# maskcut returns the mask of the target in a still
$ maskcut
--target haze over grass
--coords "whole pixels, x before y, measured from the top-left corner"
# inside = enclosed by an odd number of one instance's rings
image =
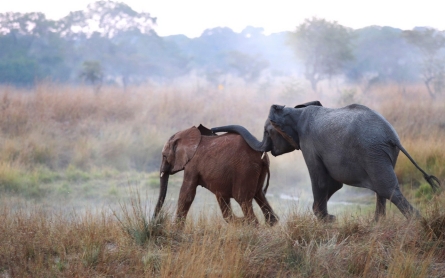
[[[195,212],[190,214],[184,231],[178,231],[170,219],[176,200],[167,200],[167,218],[155,223],[150,217],[153,205],[146,201],[159,193],[158,170],[163,143],[177,131],[202,124],[208,127],[231,124],[241,124],[260,137],[271,104],[284,104],[290,106],[317,99],[326,107],[339,107],[352,103],[362,103],[384,115],[397,131],[405,148],[423,169],[439,178],[444,185],[445,177],[445,101],[441,98],[432,102],[420,86],[410,86],[402,90],[395,86],[376,87],[365,94],[354,88],[345,88],[332,93],[329,86],[325,86],[324,93],[316,95],[301,88],[291,90],[287,87],[264,88],[240,86],[204,90],[198,86],[178,84],[163,87],[145,86],[128,88],[125,92],[118,88],[105,87],[96,95],[89,87],[67,87],[47,83],[30,90],[21,90],[8,87],[0,87],[0,224],[0,275],[13,277],[122,275],[172,277],[319,277],[323,276],[344,277],[440,277],[445,275],[445,229],[444,192],[433,194],[420,173],[404,155],[400,154],[396,169],[404,195],[420,210],[425,220],[407,222],[396,208],[390,205],[387,219],[376,225],[372,219],[373,205],[361,211],[351,207],[339,214],[339,222],[329,225],[317,222],[311,211],[298,207],[298,202],[312,202],[307,171],[300,151],[271,158],[271,183],[268,191],[274,209],[279,206],[281,222],[273,228],[225,224],[218,211],[195,207]],[[372,194],[358,199],[350,193],[358,191],[346,186],[333,196],[342,200],[361,203],[374,201]],[[171,176],[169,190],[174,198],[182,180],[181,175]],[[298,195],[300,201],[279,199],[281,193]],[[217,205],[211,193],[197,192]],[[68,207],[70,200],[76,203],[74,211]],[[132,192],[129,187],[144,193]],[[101,200],[108,200],[103,208]]]

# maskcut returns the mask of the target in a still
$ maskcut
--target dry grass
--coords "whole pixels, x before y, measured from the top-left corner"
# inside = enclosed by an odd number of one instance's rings
[[[127,194],[131,199],[120,199],[125,188],[132,185],[158,192],[157,174],[150,174],[159,168],[161,147],[174,132],[201,123],[209,127],[230,124],[244,125],[259,137],[270,106],[274,103],[292,105],[319,98],[325,106],[336,107],[352,102],[362,103],[382,113],[397,130],[405,147],[423,169],[445,181],[445,148],[442,141],[445,135],[445,102],[441,99],[432,102],[417,86],[403,88],[387,86],[363,93],[350,89],[343,95],[325,93],[317,96],[307,93],[292,97],[280,88],[272,88],[266,93],[253,87],[227,88],[221,91],[190,86],[148,87],[129,88],[126,92],[116,88],[105,88],[97,95],[88,87],[66,87],[43,83],[31,91],[0,87],[0,195],[0,277],[81,277],[102,276],[169,277],[439,277],[445,276],[445,192],[433,194],[413,165],[401,153],[396,169],[397,177],[405,184],[404,193],[420,209],[425,219],[408,222],[392,206],[386,219],[375,225],[370,214],[349,212],[341,215],[335,224],[318,223],[310,211],[289,208],[281,217],[280,224],[272,228],[226,224],[219,215],[190,215],[184,229],[180,230],[172,223],[170,211],[163,219],[150,219],[150,206],[136,194]],[[307,171],[300,152],[271,159],[272,174],[269,192],[274,193],[295,188],[309,190]],[[58,206],[21,203],[23,195],[28,200],[57,200],[64,205],[69,195],[90,204],[107,195],[116,202],[123,200],[120,207],[111,209],[84,208],[69,213]],[[173,176],[170,189],[180,184],[180,177]]]
[[[143,242],[128,232],[128,228],[136,228],[141,219],[145,219],[149,225],[154,225],[148,211],[138,204],[139,200],[126,204],[130,208],[114,213],[120,215],[124,214],[127,218],[119,218],[105,210],[94,213],[90,212],[63,214],[34,207],[23,210],[12,210],[7,204],[2,207],[0,215],[0,274],[6,277],[76,277],[107,276],[167,277],[404,277],[443,277],[445,273],[445,223],[444,197],[442,193],[428,208],[424,220],[407,222],[398,214],[391,214],[384,220],[377,224],[369,217],[346,215],[335,224],[326,224],[316,221],[310,212],[300,211],[290,211],[274,229],[266,226],[255,227],[238,224],[227,224],[219,217],[210,218],[203,215],[188,222],[183,230],[179,230],[170,220],[170,214],[161,222],[156,222],[158,232],[154,233]]]
[[[299,103],[321,97],[322,103],[327,106],[336,107],[339,102],[339,94],[314,95],[310,93],[296,95],[290,104],[288,93],[279,88],[271,89],[267,94],[261,93],[253,87],[227,88],[222,91],[210,89],[206,91],[192,87],[133,87],[124,92],[118,88],[104,88],[100,94],[96,95],[88,87],[66,87],[49,84],[41,84],[32,91],[22,91],[8,87],[0,87],[0,165],[26,171],[44,167],[54,171],[63,171],[70,166],[85,171],[97,168],[109,168],[121,171],[156,171],[160,161],[160,151],[165,141],[175,132],[201,123],[209,127],[230,124],[239,124],[247,127],[257,136],[262,136],[262,128],[271,104],[278,103],[292,106]],[[399,134],[405,147],[421,165],[428,165],[427,168],[443,179],[444,148],[441,143],[445,135],[445,102],[441,100],[432,101],[417,91],[417,87],[413,87],[413,92],[401,91],[396,87],[387,86],[383,88],[378,88],[364,95],[357,91],[345,99],[365,104],[380,112],[392,123]],[[285,165],[302,162],[302,155],[292,156],[288,155],[274,159],[273,166],[283,180],[297,180],[307,175],[304,169],[296,172]],[[416,173],[401,158],[398,177],[406,183],[414,178],[410,173]]]
[[[279,102],[280,95],[258,98],[258,93],[254,89],[218,90],[198,91],[194,88],[164,87],[137,87],[129,89],[125,92],[117,88],[105,88],[101,93],[96,95],[88,87],[66,87],[49,84],[42,84],[31,91],[22,91],[8,87],[0,88],[0,180],[8,180],[4,183],[0,183],[0,188],[12,192],[25,192],[17,185],[26,183],[30,189],[37,187],[43,189],[46,182],[51,183],[55,180],[73,180],[68,176],[73,172],[79,175],[86,174],[79,179],[93,179],[93,172],[99,172],[107,169],[120,172],[136,171],[153,172],[159,168],[161,147],[171,135],[178,131],[201,123],[209,127],[231,123],[238,123],[250,128],[257,136],[261,136],[266,112],[271,102]],[[59,178],[50,179],[45,182],[28,177],[32,173],[52,172]],[[295,180],[297,174],[306,171],[288,171],[288,166],[277,166],[278,171],[282,169],[292,176],[278,181]],[[1,168],[14,169],[15,175],[6,174]],[[295,161],[296,157],[279,158],[284,161]],[[37,195],[31,192],[30,196]]]
[[[1,138],[0,160],[30,168],[39,165],[44,165],[52,169],[63,169],[72,164],[80,168],[109,165],[120,170],[137,169],[154,170],[153,157],[158,156],[164,141],[177,131],[201,123],[208,126],[232,122],[243,114],[255,112],[255,116],[246,118],[240,123],[249,126],[257,126],[261,130],[260,122],[264,121],[262,115],[256,110],[267,110],[256,103],[252,103],[241,111],[234,110],[240,105],[236,102],[250,103],[245,99],[249,96],[253,99],[252,93],[247,92],[240,95],[233,93],[208,92],[195,95],[193,91],[183,91],[177,88],[160,90],[140,87],[125,93],[117,89],[109,88],[100,94],[94,95],[86,88],[56,87],[44,83],[33,92],[17,92],[8,88],[1,90],[0,124]],[[256,113],[262,117],[257,125]]]

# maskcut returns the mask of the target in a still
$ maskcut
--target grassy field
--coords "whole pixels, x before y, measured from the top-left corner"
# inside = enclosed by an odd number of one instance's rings
[[[405,148],[426,171],[445,181],[445,99],[431,100],[422,87],[412,86],[401,88],[389,85],[371,90],[365,94],[353,88],[331,90],[315,95],[300,88],[292,90],[287,86],[266,89],[253,86],[203,90],[198,86],[145,86],[123,89],[109,87],[96,94],[89,87],[67,87],[51,84],[42,84],[31,90],[21,90],[9,87],[0,87],[0,236],[0,277],[86,276],[235,277],[441,277],[445,275],[445,192],[433,193],[415,167],[401,153],[396,168],[396,174],[409,201],[421,210],[424,220],[407,222],[395,208],[389,205],[388,219],[377,224],[372,221],[374,197],[369,191],[346,187],[334,196],[329,209],[339,216],[337,223],[327,225],[316,221],[308,208],[312,200],[307,170],[300,151],[271,159],[271,183],[267,197],[281,218],[280,224],[272,228],[235,224],[227,225],[223,221],[212,193],[199,190],[184,230],[179,232],[171,220],[182,179],[181,173],[171,177],[165,218],[154,222],[149,218],[159,191],[158,168],[163,144],[174,133],[200,123],[208,127],[240,123],[259,138],[271,103],[291,106],[318,98],[327,107],[339,107],[352,103],[362,103],[383,114],[397,131]]]
[[[2,207],[0,213],[0,273],[3,277],[205,277],[442,277],[445,273],[445,227],[444,194],[434,197],[428,206],[423,207],[424,220],[410,222],[393,213],[377,224],[373,222],[372,217],[353,214],[343,214],[335,224],[324,224],[316,220],[311,212],[291,209],[280,224],[272,228],[235,224],[226,224],[219,215],[192,215],[183,230],[179,230],[171,222],[169,213],[156,221],[151,221],[147,215],[148,208],[136,196],[114,213],[102,210],[66,213],[44,210],[33,206],[14,210],[7,206]]]

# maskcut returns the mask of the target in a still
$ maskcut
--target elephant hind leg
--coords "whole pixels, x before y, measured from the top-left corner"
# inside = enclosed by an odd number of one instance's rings
[[[248,224],[253,224],[257,225],[258,224],[258,220],[255,215],[253,210],[252,201],[253,200],[248,200],[240,203],[245,219],[245,222],[246,220]]]
[[[261,209],[264,215],[266,223],[267,223],[271,226],[272,226],[277,223],[279,219],[277,215],[274,212],[267,200],[262,190],[260,190],[255,196],[254,198]]]
[[[381,196],[376,193],[376,207],[375,216],[374,218],[377,223],[379,220],[379,218],[387,216],[386,215],[386,198],[385,198]]]
[[[398,187],[397,187],[388,199],[397,206],[397,207],[407,219],[411,218],[413,216],[419,217],[421,215],[420,214],[417,209],[414,208],[407,200],[403,195]]]
[[[380,166],[380,167],[371,168],[370,175],[373,188],[377,195],[376,219],[378,219],[377,215],[379,216],[385,214],[385,203],[384,199],[390,200],[401,212],[407,219],[414,215],[416,216],[420,216],[419,212],[413,207],[403,195],[400,189],[396,175],[392,167],[389,167],[384,165]]]
[[[230,198],[223,197],[221,196],[217,196],[217,200],[221,210],[223,217],[224,218],[226,222],[228,222],[232,221],[234,217],[230,204]]]

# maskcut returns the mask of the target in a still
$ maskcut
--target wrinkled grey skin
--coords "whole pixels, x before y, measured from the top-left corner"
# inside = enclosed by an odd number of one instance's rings
[[[420,214],[411,205],[401,193],[394,169],[400,149],[424,175],[424,177],[434,189],[440,184],[436,177],[428,175],[420,168],[403,147],[395,130],[380,114],[362,105],[354,104],[338,109],[324,108],[319,101],[314,101],[291,108],[278,105],[271,105],[269,116],[265,124],[263,140],[260,142],[243,127],[234,125],[212,128],[212,132],[232,132],[239,133],[254,150],[266,152],[270,151],[275,156],[301,149],[310,174],[314,199],[313,210],[317,218],[329,221],[335,220],[334,216],[328,214],[327,203],[331,196],[345,184],[363,188],[367,188],[376,192],[377,199],[376,203],[375,220],[385,215],[387,199],[396,205],[406,218]]]

